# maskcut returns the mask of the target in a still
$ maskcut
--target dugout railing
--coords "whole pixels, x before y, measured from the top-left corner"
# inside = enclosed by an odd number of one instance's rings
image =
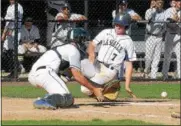
[[[15,22],[15,28],[14,47],[13,64],[14,78],[7,78],[5,74],[10,73],[3,70],[1,65],[1,77],[2,81],[23,81],[23,80],[27,81],[27,75],[32,65],[37,59],[41,55],[27,55],[26,58],[27,58],[25,67],[29,67],[25,74],[21,75],[18,74],[18,56],[22,56],[18,54],[18,23],[17,12],[18,14],[17,7],[17,1],[24,7],[24,17],[29,16],[33,17],[34,24],[38,26],[40,30],[42,44],[49,48],[47,37],[47,27],[49,23],[56,22],[56,20],[47,20],[47,16],[46,11],[47,5],[45,0],[16,0],[15,9],[15,20],[6,20],[1,17],[1,32],[3,28],[6,21],[11,21]],[[92,38],[103,29],[112,27],[112,17],[111,13],[115,8],[118,12],[118,4],[119,0],[68,0],[71,7],[71,11],[85,15],[89,19],[86,21],[74,21],[78,26],[82,26],[90,32]],[[157,79],[149,79],[143,77],[143,73],[145,58],[144,59],[145,53],[144,47],[145,41],[145,27],[148,22],[144,20],[139,22],[133,22],[130,27],[130,31],[129,34],[133,40],[135,44],[138,60],[134,63],[134,67],[133,80],[144,81],[152,80],[153,81],[163,81],[162,77],[158,77]],[[144,0],[130,0],[128,6],[128,7],[132,8],[144,18],[144,15],[147,8],[149,8],[149,2]],[[2,3],[1,13],[2,17],[4,16],[8,5],[7,1],[3,0]],[[170,71],[173,75],[176,68],[175,62],[175,56],[173,55]],[[162,68],[162,62],[164,57],[162,55],[161,61],[159,67],[159,75]],[[166,81],[177,81],[181,79],[179,79],[171,78]],[[165,8],[169,7],[169,2],[165,0]],[[3,50],[1,47],[1,55],[3,54]],[[29,64],[30,59],[35,59],[30,62]],[[161,23],[167,23],[166,21]]]

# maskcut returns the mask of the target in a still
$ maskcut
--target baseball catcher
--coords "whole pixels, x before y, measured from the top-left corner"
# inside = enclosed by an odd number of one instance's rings
[[[81,56],[83,48],[83,44],[82,42],[86,40],[85,36],[87,32],[83,29],[79,28],[75,28],[75,29],[70,30],[68,34],[68,39],[67,43],[63,43],[63,44],[54,48],[44,53],[35,63],[32,67],[32,68],[29,74],[28,79],[31,84],[35,86],[44,88],[48,93],[48,95],[43,98],[36,100],[33,104],[35,108],[42,109],[56,109],[60,107],[69,107],[73,105],[74,103],[74,99],[72,95],[69,91],[66,85],[62,79],[57,74],[59,70],[63,70],[67,68],[69,68],[75,80],[88,89],[95,95],[98,101],[102,101],[105,99],[102,95],[102,88],[96,87],[83,76],[81,72]]]

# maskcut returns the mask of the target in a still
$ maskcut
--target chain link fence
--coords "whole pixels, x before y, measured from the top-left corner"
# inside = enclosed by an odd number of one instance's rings
[[[5,19],[7,9],[9,5],[9,1],[5,0],[2,0],[1,17],[1,37],[7,22],[14,22],[15,27],[11,30],[16,34],[12,35],[12,44],[14,48],[10,49],[4,49],[4,44],[7,38],[1,44],[1,55],[2,59],[1,66],[1,78],[6,81],[9,80],[27,80],[27,76],[33,64],[44,52],[50,48],[50,44],[53,27],[52,27],[56,21],[54,20],[55,18],[48,11],[48,5],[46,0],[16,0],[14,15],[16,16],[15,20],[9,20]],[[135,50],[138,58],[134,63],[133,79],[141,81],[156,80],[156,81],[164,79],[162,75],[162,69],[164,58],[164,45],[165,41],[163,36],[163,41],[161,47],[161,58],[158,64],[158,70],[155,78],[145,77],[145,66],[146,38],[147,33],[146,29],[146,25],[151,22],[145,21],[145,14],[148,8],[150,8],[150,1],[146,0],[128,0],[128,8],[132,9],[142,18],[141,20],[132,22],[129,28],[128,33],[132,39],[136,48]],[[112,13],[115,9],[117,13],[119,9],[119,4],[120,0],[68,0],[71,10],[71,13],[75,13],[84,15],[89,19],[86,21],[74,21],[77,27],[83,27],[89,31],[92,39],[102,30],[108,28],[112,28],[112,19],[113,21]],[[19,22],[22,22],[22,28],[27,21],[31,21],[38,31],[34,32],[36,37],[31,39],[36,40],[41,47],[36,45],[37,48],[40,48],[41,52],[31,51],[24,49],[18,45],[22,45],[22,36],[19,42],[18,35],[20,29],[18,25]],[[167,78],[167,80],[177,80],[180,78],[176,76],[176,71],[180,71],[177,62],[177,57],[175,53],[173,53],[168,73],[171,78]],[[19,7],[18,3],[22,6],[23,10],[23,16],[22,20],[18,20],[19,11]],[[170,8],[170,1],[166,0],[164,3],[164,9]],[[59,12],[51,12],[56,15]],[[32,45],[25,45],[27,48]],[[151,41],[155,41],[154,37]],[[161,23],[166,24],[166,21]],[[159,23],[155,21],[154,23]]]

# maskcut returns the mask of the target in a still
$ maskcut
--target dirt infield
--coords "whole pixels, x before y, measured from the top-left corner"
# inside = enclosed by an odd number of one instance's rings
[[[132,119],[136,120],[140,120],[148,122],[166,124],[170,124],[179,125],[180,123],[180,119],[176,119],[171,117],[171,113],[175,111],[180,113],[180,100],[172,100],[155,102],[151,101],[143,102],[143,100],[132,101],[132,102],[128,101],[124,101],[112,103],[98,103],[93,99],[75,99],[75,104],[77,105],[73,108],[66,109],[50,110],[38,110],[33,108],[32,103],[35,99],[30,99],[10,98],[2,98],[2,120],[52,120],[56,119],[67,120],[90,120],[94,119],[111,120]]]

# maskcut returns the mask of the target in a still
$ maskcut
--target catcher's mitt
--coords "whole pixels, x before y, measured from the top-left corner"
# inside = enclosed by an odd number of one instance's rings
[[[104,86],[103,92],[104,98],[105,96],[105,101],[115,101],[117,98],[119,94],[120,88],[120,83],[119,82],[121,81],[117,80],[114,80]]]

